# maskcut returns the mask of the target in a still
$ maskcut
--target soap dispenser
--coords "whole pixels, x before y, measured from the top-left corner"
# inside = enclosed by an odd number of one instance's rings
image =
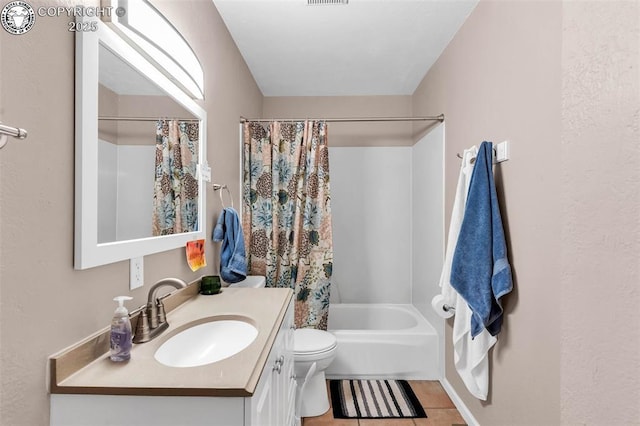
[[[126,361],[130,359],[130,351],[132,347],[132,329],[128,312],[124,304],[124,300],[131,300],[133,297],[123,296],[119,296],[112,299],[120,304],[115,311],[111,322],[110,345],[110,360],[116,362]]]

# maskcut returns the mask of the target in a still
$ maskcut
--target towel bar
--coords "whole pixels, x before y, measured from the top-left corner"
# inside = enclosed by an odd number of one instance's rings
[[[504,141],[498,144],[497,144],[492,147],[492,163],[495,164],[503,162],[508,160],[509,156],[508,141]],[[459,159],[463,159],[463,157],[460,153],[456,153],[456,155]],[[475,163],[475,156],[470,161],[471,165]]]
[[[27,131],[21,128],[17,128],[4,125],[0,123],[0,149],[4,147],[8,140],[8,136],[12,136],[21,139],[25,139],[27,136]]]
[[[213,190],[216,191],[220,191],[219,194],[221,203],[224,209],[225,206],[223,198],[222,189],[226,189],[227,192],[231,203],[231,208],[233,208],[234,207],[232,194],[231,193],[227,185],[225,184],[213,184]]]

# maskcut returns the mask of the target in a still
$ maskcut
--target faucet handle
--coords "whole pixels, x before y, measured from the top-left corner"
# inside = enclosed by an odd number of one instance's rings
[[[142,309],[139,315],[136,326],[135,334],[133,340],[134,343],[142,343],[146,342],[150,340],[150,331],[148,318],[146,310]]]
[[[158,325],[160,325],[164,323],[166,323],[166,315],[164,306],[163,302],[159,299],[157,299],[157,303],[156,307],[157,309],[157,313]]]
[[[158,320],[157,309],[156,305],[152,302],[147,305],[147,310],[149,319],[149,323],[150,329],[154,329],[158,327]]]

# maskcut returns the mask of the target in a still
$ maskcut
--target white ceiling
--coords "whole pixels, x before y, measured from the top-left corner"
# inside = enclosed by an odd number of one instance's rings
[[[264,96],[346,96],[369,95],[411,95],[422,79],[476,5],[478,0],[349,0],[348,5],[307,5],[307,0],[213,0]]]

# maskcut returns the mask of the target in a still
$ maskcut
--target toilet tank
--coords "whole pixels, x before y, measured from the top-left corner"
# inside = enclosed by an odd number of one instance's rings
[[[234,288],[261,288],[265,287],[266,283],[266,278],[263,276],[256,276],[248,275],[245,280],[233,284],[229,284],[229,287]]]

